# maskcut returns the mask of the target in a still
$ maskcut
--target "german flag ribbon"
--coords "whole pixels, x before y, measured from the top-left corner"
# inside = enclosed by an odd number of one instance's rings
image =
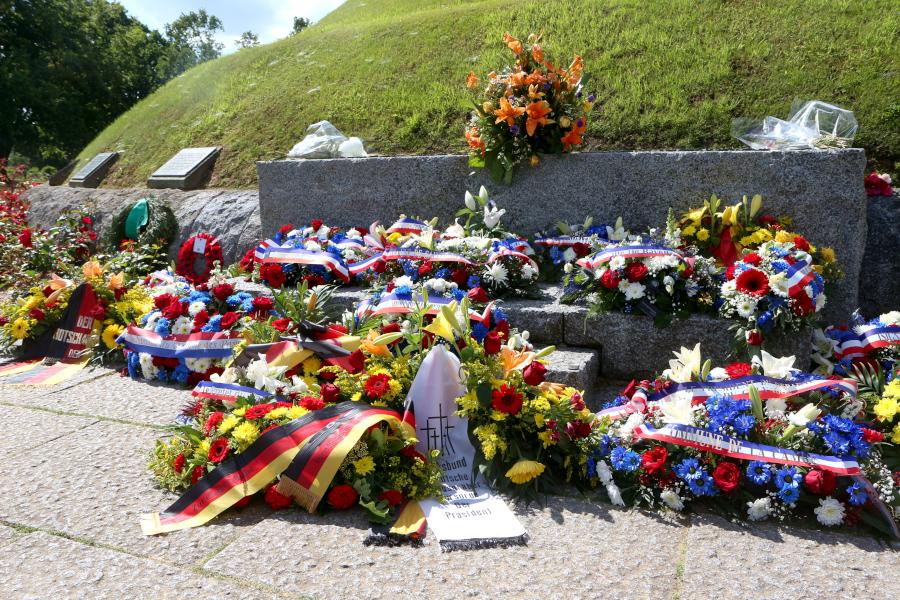
[[[360,403],[344,402],[312,412],[263,434],[244,451],[218,466],[189,489],[173,504],[161,513],[141,515],[141,528],[144,535],[154,535],[199,526],[214,518],[242,499],[261,490],[287,469],[302,450],[309,448],[304,455],[313,457],[297,476],[314,496],[321,498],[347,454],[370,426],[385,420],[399,421],[399,415],[392,411],[376,408]],[[315,435],[327,427],[328,434]],[[339,420],[341,425],[328,426]],[[332,438],[345,435],[345,439]],[[315,469],[307,474],[306,469]]]

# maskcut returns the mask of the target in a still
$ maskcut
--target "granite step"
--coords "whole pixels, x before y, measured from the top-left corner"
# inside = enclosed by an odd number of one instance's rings
[[[571,386],[577,389],[586,391],[593,388],[599,377],[599,352],[593,349],[575,348],[562,346],[547,357],[548,369],[546,375],[546,380]]]

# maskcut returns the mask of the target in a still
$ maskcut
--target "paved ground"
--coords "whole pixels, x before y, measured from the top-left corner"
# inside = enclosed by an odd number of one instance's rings
[[[368,526],[359,512],[317,517],[294,511],[271,512],[264,506],[251,506],[198,529],[157,537],[141,536],[137,515],[166,507],[176,497],[157,488],[144,465],[153,442],[189,397],[185,391],[126,380],[111,372],[100,370],[81,374],[77,382],[50,388],[0,388],[0,409],[4,415],[0,449],[0,599],[11,598],[375,598],[447,598],[473,596],[492,598],[849,598],[900,598],[900,555],[884,543],[869,538],[768,525],[746,528],[713,516],[702,515],[668,521],[642,512],[621,510],[582,499],[553,498],[544,506],[515,508],[533,538],[528,547],[442,554],[432,537],[420,548],[369,548],[361,545]]]

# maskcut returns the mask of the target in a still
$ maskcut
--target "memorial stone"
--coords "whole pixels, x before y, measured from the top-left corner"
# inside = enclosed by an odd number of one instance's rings
[[[211,170],[222,147],[203,147],[201,148],[187,148],[180,151],[155,171],[148,180],[148,188],[175,188],[185,190],[195,189],[200,186]]]
[[[107,152],[100,153],[95,156],[69,180],[69,187],[75,187],[96,188],[105,177],[113,163],[116,161],[119,155],[118,152]]]

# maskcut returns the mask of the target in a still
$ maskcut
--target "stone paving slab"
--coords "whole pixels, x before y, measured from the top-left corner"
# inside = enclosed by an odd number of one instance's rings
[[[900,580],[897,576],[900,556],[876,539],[835,532],[760,524],[747,528],[734,524],[717,515],[693,515],[688,535],[681,597],[784,599],[826,598],[900,598]]]
[[[126,377],[121,377],[115,370],[103,369],[103,376],[72,385],[40,390],[29,390],[25,395],[10,386],[0,386],[0,401],[21,406],[38,407],[56,411],[96,416],[111,419],[131,421],[160,426],[171,425],[180,410],[191,398],[189,390],[156,382],[134,381]]]
[[[167,565],[102,548],[90,546],[74,541],[40,532],[19,537],[16,542],[0,547],[0,595],[5,598],[31,599],[56,598],[128,599],[151,598],[155,599],[208,598],[247,600],[273,597],[273,593],[245,587],[232,582],[201,575],[186,569]]]
[[[0,456],[9,457],[39,447],[90,425],[97,420],[91,418],[75,417],[63,419],[52,413],[37,411],[16,407],[3,407],[3,415],[5,426],[5,432],[0,438]]]
[[[580,348],[573,348],[562,346],[547,357],[548,365],[546,380],[569,385],[580,390],[587,390],[597,381],[599,373],[599,352],[596,350]]]
[[[679,546],[685,529],[636,511],[613,510],[584,500],[552,497],[545,507],[514,507],[532,537],[527,547],[442,553],[435,538],[429,534],[423,547],[366,547],[362,543],[369,525],[359,510],[314,517],[297,511],[284,511],[262,522],[205,564],[204,569],[223,574],[235,573],[235,565],[291,565],[295,568],[247,569],[245,576],[283,591],[319,598],[396,598],[400,597],[451,598],[478,596],[488,598],[593,598],[598,597],[637,598],[670,596],[675,580]]]
[[[8,522],[77,536],[144,556],[189,565],[196,563],[235,538],[241,525],[254,524],[260,519],[258,511],[248,510],[235,512],[205,527],[163,536],[150,537],[140,534],[139,515],[164,509],[177,499],[176,495],[159,489],[147,468],[147,459],[160,430],[107,422],[99,422],[30,451],[20,452],[0,470],[0,520]],[[68,416],[58,416],[62,420],[72,419]]]

